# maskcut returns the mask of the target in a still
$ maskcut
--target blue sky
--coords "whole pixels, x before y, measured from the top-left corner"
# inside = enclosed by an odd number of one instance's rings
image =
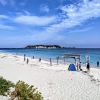
[[[7,47],[25,47],[26,45],[33,44],[57,44],[62,45],[68,47],[74,47],[72,46],[79,47],[91,47],[100,48],[100,0],[0,0],[0,47],[2,48]]]

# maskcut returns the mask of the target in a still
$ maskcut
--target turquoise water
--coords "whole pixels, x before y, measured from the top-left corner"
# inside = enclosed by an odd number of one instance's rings
[[[100,61],[100,49],[5,49],[0,52],[6,52],[14,54],[20,55],[24,56],[22,55],[26,54],[26,56],[30,57],[34,56],[36,58],[40,58],[41,57],[43,59],[50,59],[48,58],[56,59],[56,57],[60,56],[61,57],[65,54],[80,54],[81,56],[81,62],[84,63],[86,62],[86,57],[87,55],[90,56],[90,62],[91,64],[96,66],[97,61]],[[68,61],[74,61],[72,59],[68,59]]]

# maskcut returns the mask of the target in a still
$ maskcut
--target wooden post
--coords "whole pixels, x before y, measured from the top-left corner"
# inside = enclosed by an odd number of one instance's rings
[[[74,58],[75,60],[75,66],[76,64],[76,58]]]
[[[64,58],[64,65],[65,63],[65,56]]]
[[[79,64],[81,62],[79,57]]]
[[[34,55],[32,58],[34,59]]]
[[[58,66],[59,59],[59,55],[57,58],[57,64]]]
[[[29,59],[27,57],[27,65],[29,63]]]
[[[39,62],[41,62],[41,58],[39,58]]]
[[[52,66],[52,59],[50,57],[50,66]]]
[[[26,55],[24,53],[24,62],[26,59]]]

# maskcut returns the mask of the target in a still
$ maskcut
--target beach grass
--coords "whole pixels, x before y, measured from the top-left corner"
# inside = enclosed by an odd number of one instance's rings
[[[15,84],[10,81],[7,80],[2,77],[0,77],[0,96],[10,96],[8,97],[12,100],[18,99],[16,100],[43,100],[42,94],[36,89],[38,88],[36,88],[32,85],[30,85],[26,83],[23,81],[19,81]]]

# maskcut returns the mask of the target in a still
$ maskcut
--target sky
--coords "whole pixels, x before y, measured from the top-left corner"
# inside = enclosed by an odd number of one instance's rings
[[[55,44],[67,47],[72,47],[91,48],[100,48],[100,0],[0,0],[0,48],[19,48],[34,44]]]

